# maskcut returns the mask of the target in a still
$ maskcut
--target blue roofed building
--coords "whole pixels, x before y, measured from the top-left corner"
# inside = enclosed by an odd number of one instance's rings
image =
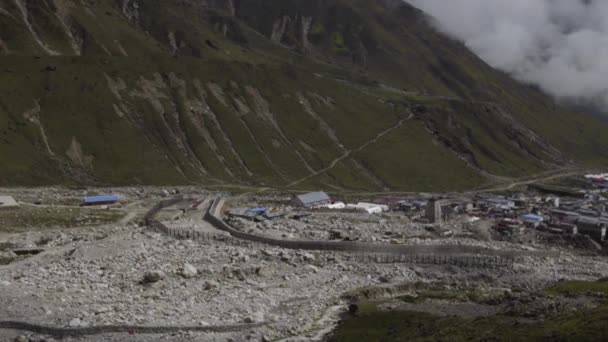
[[[83,199],[83,203],[81,205],[85,206],[102,205],[114,204],[120,200],[120,196],[116,195],[106,195],[102,196],[92,196],[86,197]]]

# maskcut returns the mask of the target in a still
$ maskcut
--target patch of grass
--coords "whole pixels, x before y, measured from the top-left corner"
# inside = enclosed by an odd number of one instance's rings
[[[368,177],[374,177],[373,175],[369,176],[366,174],[362,174],[354,160],[350,159],[347,159],[340,162],[332,169],[328,173],[328,177],[330,177],[334,183],[339,185],[346,189],[360,190],[362,191],[383,190],[379,187]]]
[[[342,54],[348,54],[350,51],[349,47],[346,45],[344,37],[342,33],[338,31],[334,31],[336,32],[332,32],[331,37],[330,36],[332,47],[335,53]]]
[[[367,341],[478,341],[483,340],[506,341],[604,341],[608,336],[608,327],[604,324],[608,316],[608,307],[604,306],[599,308],[564,314],[556,318],[549,319],[543,322],[529,323],[522,323],[517,318],[502,316],[492,316],[484,318],[470,319],[455,317],[442,317],[426,313],[406,311],[381,311],[367,310],[341,324],[333,334],[326,340],[334,342]]]
[[[546,293],[554,296],[558,295],[565,296],[575,296],[583,294],[593,293],[597,293],[602,294],[608,296],[608,279],[604,279],[597,281],[593,282],[583,281],[564,281],[557,284],[545,290]]]
[[[562,313],[537,321],[499,314],[473,319],[454,316],[444,317],[423,312],[403,311],[384,311],[379,309],[378,302],[365,301],[358,304],[359,309],[357,313],[345,319],[327,340],[339,342],[362,341],[477,341],[485,340],[500,341],[605,341],[608,336],[608,327],[605,323],[608,319],[608,304],[604,303],[597,307]],[[425,298],[442,299],[460,302],[483,302],[486,296],[474,290],[456,290],[452,291],[432,288],[423,288],[418,290],[419,296],[406,296],[398,299],[410,303],[421,303]],[[608,293],[608,281],[602,280],[596,282],[570,281],[560,283],[545,290],[544,292],[556,296],[578,296],[593,293]]]
[[[0,210],[0,229],[4,232],[16,232],[36,230],[42,230],[50,228],[69,228],[91,226],[106,224],[116,222],[124,216],[124,212],[116,210],[108,210],[76,208],[72,209],[64,208],[24,208],[9,208]]]
[[[441,191],[449,189],[464,189],[474,187],[482,183],[483,177],[478,175],[463,162],[454,155],[433,142],[432,137],[416,122],[406,122],[403,127],[397,129],[383,137],[374,144],[362,151],[355,154],[354,157],[371,170],[387,184],[392,188],[397,188],[405,190],[425,189],[433,191]]]

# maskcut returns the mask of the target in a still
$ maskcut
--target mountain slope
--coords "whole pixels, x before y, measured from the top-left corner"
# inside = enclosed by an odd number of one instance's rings
[[[162,184],[185,183],[259,185],[370,190],[443,190],[476,187],[501,176],[516,176],[577,163],[600,165],[608,160],[606,124],[588,115],[565,111],[537,90],[518,83],[483,63],[462,45],[432,30],[424,14],[398,0],[180,0],[165,1],[157,0],[0,0],[0,184],[97,183],[125,184],[140,183]]]

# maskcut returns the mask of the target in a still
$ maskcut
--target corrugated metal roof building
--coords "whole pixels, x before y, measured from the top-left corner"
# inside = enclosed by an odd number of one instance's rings
[[[330,204],[332,201],[328,194],[324,192],[313,192],[309,193],[298,195],[294,198],[294,205],[302,207],[311,208],[317,207],[325,205]]]
[[[593,238],[601,242],[606,241],[607,236],[608,232],[608,222],[606,222],[600,218],[590,217],[582,217],[577,220],[576,225],[579,233],[588,235]]]

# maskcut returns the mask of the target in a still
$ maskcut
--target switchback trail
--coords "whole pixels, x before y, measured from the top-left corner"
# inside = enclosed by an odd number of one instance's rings
[[[499,185],[478,189],[461,192],[453,192],[450,194],[461,195],[469,195],[483,193],[506,191],[514,189],[521,186],[563,178],[578,175],[587,172],[585,169],[573,168],[563,168],[563,169],[546,172],[521,178],[513,179],[509,182]],[[411,195],[423,193],[419,191],[389,191],[387,192],[346,192],[345,194],[352,196],[368,196],[397,195]]]
[[[583,173],[584,171],[583,169],[569,168],[565,168],[556,172],[551,170],[550,174],[545,173],[537,176],[533,176],[530,178],[515,181],[505,185],[477,191],[473,191],[478,193],[489,192],[504,191],[511,190],[517,187],[521,186],[528,185],[540,182],[544,182],[556,179],[568,177],[577,175]]]
[[[370,145],[376,143],[380,139],[386,135],[399,128],[403,125],[405,121],[411,120],[413,118],[413,114],[410,113],[408,118],[400,120],[396,125],[385,130],[379,133],[373,138],[356,148],[351,150],[347,150],[343,155],[335,159],[326,167],[320,170],[314,172],[307,176],[292,182],[285,187],[289,188],[299,184],[314,177],[324,173],[332,169],[340,162],[345,159],[349,157],[354,153],[362,151]]]
[[[128,223],[136,217],[138,213],[135,211],[130,211],[117,223],[122,224],[124,224],[123,225]]]

